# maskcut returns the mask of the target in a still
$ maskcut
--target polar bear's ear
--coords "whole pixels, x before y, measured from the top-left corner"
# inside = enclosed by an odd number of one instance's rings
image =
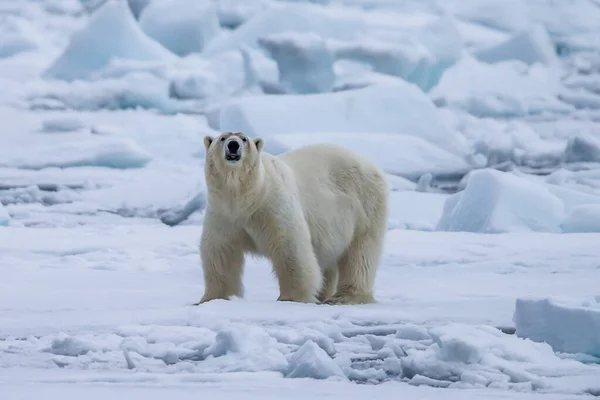
[[[214,140],[214,138],[210,136],[206,136],[204,137],[204,141],[205,149],[207,150],[210,146]]]
[[[257,138],[253,140],[256,147],[259,152],[263,149],[264,143],[263,139],[259,138]]]

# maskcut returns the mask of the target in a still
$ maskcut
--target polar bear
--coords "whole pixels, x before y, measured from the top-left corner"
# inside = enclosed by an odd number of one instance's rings
[[[311,145],[275,156],[262,151],[264,142],[261,138],[252,139],[240,132],[225,132],[216,137],[205,136],[206,160],[205,170],[207,189],[207,204],[200,244],[201,259],[205,282],[205,292],[199,304],[215,299],[228,299],[233,296],[243,297],[242,275],[245,254],[254,254],[270,259],[279,284],[280,294],[278,300],[308,303],[347,304],[374,303],[373,286],[387,228],[388,192],[386,177],[383,172],[369,161],[341,146],[329,144]]]

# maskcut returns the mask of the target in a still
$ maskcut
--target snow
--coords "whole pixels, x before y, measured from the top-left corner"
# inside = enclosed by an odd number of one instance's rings
[[[138,61],[152,61],[156,62],[172,60],[175,56],[155,41],[144,34],[133,17],[125,1],[110,0],[94,13],[88,25],[81,30],[73,34],[67,47],[64,51],[49,67],[44,73],[45,77],[51,79],[72,80],[89,78],[107,66],[114,59],[122,59]]]
[[[564,216],[564,206],[560,199],[554,195],[546,188],[518,177],[511,174],[490,169],[483,169],[471,172],[465,190],[448,197],[444,206],[443,214],[436,229],[444,231],[466,231],[471,232],[494,233],[514,231],[558,232],[558,227]]]
[[[517,0],[345,0],[341,1],[233,0],[188,3],[180,0],[15,0],[0,2],[0,150],[0,387],[5,398],[172,398],[299,399],[399,398],[472,399],[580,399],[600,396],[598,337],[600,233],[600,8],[591,1]],[[390,189],[386,239],[375,283],[376,304],[356,306],[313,305],[277,302],[278,286],[268,260],[246,257],[244,298],[193,306],[205,290],[198,245],[206,210],[203,137],[222,130],[242,130],[265,139],[267,151],[277,154],[312,143],[338,143],[367,157],[385,170]]]
[[[209,41],[218,35],[220,30],[216,7],[212,4],[198,2],[190,4],[187,0],[153,0],[147,7],[143,8],[139,17],[139,23],[142,30],[149,36],[177,55],[183,56],[196,52],[201,52]]]
[[[564,232],[600,232],[600,204],[587,204],[583,205],[579,205],[572,208],[563,221],[561,227]]]
[[[554,299],[541,299],[517,298],[514,317],[517,335],[538,342],[548,343],[556,352],[577,353],[586,354],[600,358],[600,296],[583,301]]]
[[[394,85],[375,85],[360,89],[326,94],[254,97],[248,96],[233,101],[223,106],[219,112],[219,129],[223,131],[243,131],[252,136],[263,136],[266,140],[272,135],[276,134],[280,135],[296,133],[310,134],[343,132],[368,134],[372,132],[404,134],[419,137],[455,155],[463,155],[466,150],[461,136],[451,131],[441,122],[431,101],[415,86],[411,84],[398,82]],[[276,119],[270,117],[277,114]]]

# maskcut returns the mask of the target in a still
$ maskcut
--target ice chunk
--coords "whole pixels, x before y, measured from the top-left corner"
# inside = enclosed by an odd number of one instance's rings
[[[148,35],[179,56],[184,56],[194,52],[198,53],[202,51],[208,42],[218,35],[220,28],[216,7],[212,3],[198,2],[190,2],[186,0],[154,0],[140,13],[139,22],[141,29]]]
[[[140,15],[144,8],[148,6],[148,4],[153,0],[128,0],[129,8],[130,6],[131,11],[136,19],[139,18]]]
[[[85,166],[99,166],[119,169],[138,168],[144,166],[151,160],[151,156],[135,142],[129,139],[96,136],[91,140],[81,140],[81,138],[70,140],[63,140],[59,142],[42,146],[36,146],[35,152],[12,152],[4,156],[0,162],[0,166],[37,170],[52,167],[63,168]]]
[[[206,115],[212,115],[211,109],[216,107],[219,102],[232,97],[259,91],[258,86],[258,80],[249,55],[244,50],[222,53],[209,59],[198,57],[189,68],[171,73],[171,80],[169,88],[170,96],[179,99],[193,99],[206,100],[210,106],[206,111]],[[193,56],[188,56],[187,60],[192,60]]]
[[[564,162],[600,162],[600,140],[587,136],[576,136],[568,139],[564,154]]]
[[[175,226],[186,220],[195,212],[204,209],[206,205],[206,196],[204,191],[200,191],[194,196],[188,200],[185,204],[161,213],[160,220],[165,224],[169,226]]]
[[[88,25],[78,32],[74,33],[66,49],[43,74],[45,78],[66,80],[87,79],[96,72],[103,69],[114,59],[119,59],[160,62],[173,60],[176,56],[171,53],[155,41],[144,34],[138,25],[125,1],[110,0],[93,14]]]
[[[524,30],[519,32],[503,42],[487,48],[478,50],[475,54],[478,59],[490,63],[494,63],[507,60],[519,60],[529,64],[540,63],[552,66],[556,66],[559,62],[554,45],[544,26],[536,24]]]
[[[33,26],[27,21],[17,17],[5,16],[3,15],[0,25],[0,58],[10,57],[19,53],[36,49],[38,46],[39,34]]]
[[[286,376],[290,378],[302,378],[325,379],[333,377],[339,377],[346,378],[340,367],[335,363],[327,353],[312,340],[307,340],[290,358]]]
[[[277,63],[279,74],[279,83],[287,93],[297,93],[302,94],[328,92],[334,87],[335,75],[333,68],[334,59],[324,40],[314,33],[280,33],[258,39],[259,43]]]
[[[455,6],[461,7],[456,12],[460,17],[495,29],[506,31],[518,31],[526,27],[531,23],[528,11],[521,0],[505,0],[501,1],[462,2],[455,3]]]
[[[396,84],[382,85],[375,85],[360,89],[333,93],[304,95],[266,96],[259,97],[249,96],[231,101],[221,108],[219,114],[219,129],[223,131],[243,131],[252,137],[261,136],[265,138],[276,134],[281,135],[296,133],[312,134],[337,133],[360,133],[368,136],[371,132],[386,133],[395,133],[419,137],[446,151],[459,156],[466,154],[466,144],[461,134],[447,128],[439,118],[437,109],[425,94],[415,85],[400,81]]]
[[[360,133],[324,132],[309,132],[311,133],[285,134],[270,136],[264,141],[275,140],[278,146],[283,146],[286,150],[290,150],[307,145],[322,143],[339,144],[362,155],[381,167],[385,172],[415,180],[427,173],[454,173],[465,174],[470,168],[464,159],[449,152],[419,137],[401,134],[372,132],[367,135]]]
[[[11,218],[8,212],[2,203],[0,203],[0,226],[8,226]]]
[[[337,59],[348,59],[365,63],[371,66],[374,71],[399,77],[416,84],[421,88],[426,91],[436,85],[445,70],[460,58],[463,47],[463,40],[452,20],[448,18],[443,18],[424,27],[420,30],[407,36],[394,41],[390,44],[389,40],[380,40],[364,39],[345,42],[332,43],[332,47]]]
[[[310,32],[321,37],[345,40],[350,40],[356,37],[365,30],[365,23],[356,19],[345,18],[340,15],[333,15],[323,8],[302,4],[274,4],[265,11],[254,15],[230,34],[216,39],[208,45],[204,54],[209,55],[242,47],[253,47],[258,45],[258,39],[274,34],[286,32]]]
[[[56,118],[50,119],[43,121],[42,125],[42,129],[44,132],[53,133],[66,132],[75,131],[84,128],[85,124],[80,120],[76,118],[63,117],[61,118]]]
[[[600,295],[595,298],[584,301],[580,301],[556,299],[532,299],[520,298],[516,300],[514,318],[516,333],[519,337],[530,339],[537,342],[544,342],[550,345],[555,351],[571,353],[583,353],[598,357],[600,356]]]
[[[553,68],[549,68],[538,63],[530,66],[520,61],[505,61],[494,64],[483,63],[471,57],[465,56],[454,65],[448,68],[436,86],[430,92],[435,103],[439,106],[445,106],[462,109],[478,117],[512,117],[532,115],[548,112],[565,113],[573,110],[574,108],[558,100],[560,81],[557,71]]]
[[[547,187],[521,178],[511,174],[489,169],[484,169],[471,172],[465,189],[449,197],[446,201],[443,212],[436,229],[443,231],[463,231],[489,233],[525,231],[557,232],[564,215],[564,206],[561,200],[550,192]]]
[[[388,183],[391,191],[410,191],[415,190],[416,184],[406,178],[390,174],[387,174]]]
[[[561,186],[552,184],[548,184],[546,187],[552,194],[560,199],[564,206],[566,214],[570,212],[577,206],[591,204],[600,204],[600,196]]]
[[[229,29],[236,29],[254,15],[259,12],[264,10],[267,5],[267,0],[240,1],[238,0],[219,0],[217,3],[219,22],[222,27]]]
[[[178,108],[175,99],[169,98],[169,82],[147,73],[132,73],[121,79],[108,79],[96,81],[77,81],[73,82],[53,81],[37,89],[28,96],[33,109],[46,100],[52,100],[55,108],[65,108],[77,110],[92,110],[107,109],[116,110],[120,109],[145,108],[156,109],[164,113],[174,113]]]
[[[578,232],[600,232],[600,204],[589,204],[585,205],[580,205],[573,208],[567,215],[561,226],[563,232],[571,233]]]

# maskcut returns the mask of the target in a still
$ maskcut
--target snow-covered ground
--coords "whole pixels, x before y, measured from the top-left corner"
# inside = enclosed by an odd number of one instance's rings
[[[147,398],[215,396],[238,399],[299,398],[573,399],[600,396],[600,7],[596,0],[553,1],[549,0],[342,0],[338,1],[214,0],[191,5],[181,0],[13,0],[0,4],[0,272],[0,392],[3,398]],[[246,298],[192,306],[204,293],[198,249],[204,211],[203,137],[221,130],[242,130],[266,140],[265,150],[276,154],[310,143],[337,141],[380,164],[389,176],[391,206],[385,250],[376,283],[376,305],[338,306],[277,303],[277,285],[267,260],[248,259],[245,275]]]

